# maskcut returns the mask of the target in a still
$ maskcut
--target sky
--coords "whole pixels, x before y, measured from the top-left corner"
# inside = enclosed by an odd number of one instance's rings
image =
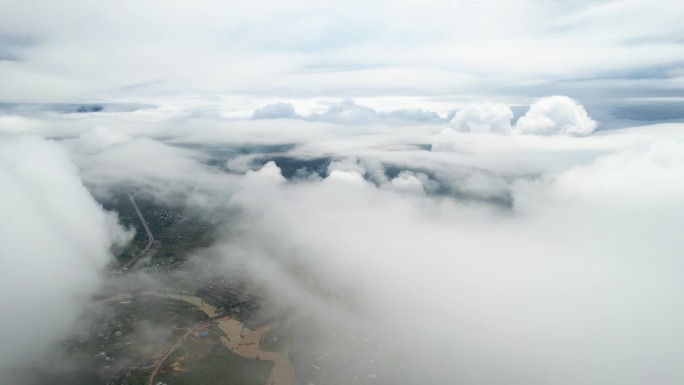
[[[655,104],[681,119],[681,105],[684,53],[681,38],[684,33],[680,20],[684,9],[680,2],[633,0],[600,1],[486,0],[448,1],[366,1],[328,2],[311,0],[235,2],[204,0],[191,2],[126,1],[109,4],[78,1],[52,3],[5,0],[0,21],[0,76],[3,80],[0,102],[123,102],[219,104],[234,113],[276,102],[293,102],[308,113],[322,98],[367,98],[366,104],[378,109],[395,109],[404,105],[419,106],[442,113],[476,100],[527,106],[540,97],[559,94],[578,99],[599,113],[611,117],[616,107],[641,105],[643,119]]]
[[[301,344],[327,360],[322,370],[332,383],[347,384],[358,374],[385,384],[448,383],[510,385],[681,384],[684,378],[679,358],[684,354],[683,259],[684,198],[684,3],[664,0],[566,1],[522,0],[288,2],[144,1],[50,3],[0,0],[0,185],[5,193],[0,205],[1,310],[0,382],[31,385],[22,368],[39,363],[62,340],[108,282],[107,266],[135,234],[97,201],[126,187],[185,208],[219,227],[216,243],[189,254],[190,260],[230,275],[237,267],[251,283],[266,288],[271,298],[303,315],[302,328],[313,336]],[[36,308],[51,314],[50,323],[38,322]],[[40,333],[16,333],[29,327]]]

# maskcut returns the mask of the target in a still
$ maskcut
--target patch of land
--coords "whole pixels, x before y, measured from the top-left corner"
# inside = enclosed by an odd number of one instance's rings
[[[264,351],[260,349],[260,342],[264,334],[278,327],[280,323],[274,323],[263,326],[254,330],[250,329],[229,314],[221,314],[216,308],[200,298],[188,295],[181,295],[172,293],[147,291],[140,293],[135,296],[131,294],[121,294],[105,299],[100,302],[124,302],[140,296],[149,296],[186,302],[200,310],[211,320],[197,323],[193,326],[162,354],[158,358],[149,381],[154,383],[154,377],[167,359],[179,349],[187,338],[201,326],[211,324],[217,328],[222,334],[220,338],[221,345],[234,354],[244,358],[259,361],[264,361],[272,363],[272,369],[267,379],[266,385],[291,385],[294,381],[294,369],[289,359],[288,352]],[[173,371],[164,373],[165,377],[172,373],[176,373],[173,377],[190,377],[189,373]],[[177,357],[170,365],[176,362],[181,358]]]

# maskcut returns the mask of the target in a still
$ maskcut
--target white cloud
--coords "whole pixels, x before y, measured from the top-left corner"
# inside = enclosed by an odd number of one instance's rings
[[[457,382],[503,384],[600,383],[640,384],[656,377],[670,385],[684,380],[677,358],[684,350],[684,336],[680,327],[684,314],[681,308],[680,251],[684,244],[677,231],[684,225],[683,184],[671,181],[682,180],[682,139],[673,127],[650,135],[648,129],[605,134],[593,139],[602,142],[624,142],[605,155],[597,155],[587,164],[578,156],[576,165],[546,172],[542,178],[519,178],[511,188],[515,199],[510,211],[405,192],[418,192],[419,184],[409,172],[393,178],[389,189],[364,181],[358,162],[337,163],[324,181],[269,184],[269,189],[245,187],[238,195],[251,198],[232,201],[245,212],[244,232],[219,245],[214,252],[230,260],[230,266],[247,264],[254,279],[272,288],[279,298],[319,318],[320,326],[333,335],[370,337],[364,350],[351,350],[349,355],[377,354],[373,368],[386,381],[394,383],[432,383]],[[520,141],[568,141],[592,148],[595,144],[584,139],[519,136]],[[351,347],[337,340],[325,351],[332,356]],[[494,136],[470,137],[485,142]],[[348,365],[343,370],[330,372],[343,377]],[[557,153],[551,150],[545,155],[552,159]],[[271,165],[266,174],[278,171]],[[361,366],[350,371],[363,373]]]
[[[226,165],[227,169],[233,172],[240,173],[245,173],[250,170],[254,169],[254,162],[257,157],[256,155],[241,155],[227,160]]]
[[[542,99],[532,105],[526,114],[517,121],[515,128],[515,133],[546,135],[562,134],[578,136],[585,136],[591,134],[597,126],[597,123],[589,117],[583,106],[578,104],[567,96],[551,96]]]
[[[585,136],[591,134],[597,126],[596,122],[589,116],[583,106],[566,96],[550,96],[541,99],[530,106],[525,115],[519,118],[514,128],[510,125],[513,118],[513,111],[506,105],[494,103],[473,103],[456,112],[451,122],[451,127],[460,132],[467,132],[484,133],[491,132],[503,134],[519,134],[554,135],[560,134],[578,136]],[[444,131],[442,137],[448,136],[448,132]]]
[[[0,203],[3,218],[0,222],[0,232],[4,235],[0,244],[3,266],[0,276],[0,319],[3,326],[0,336],[3,342],[0,352],[0,383],[22,383],[22,379],[12,378],[12,373],[26,363],[37,363],[53,344],[65,336],[81,314],[82,307],[99,287],[105,265],[111,261],[110,248],[123,245],[131,239],[133,234],[122,229],[115,215],[104,211],[84,186],[78,175],[78,171],[61,148],[56,143],[33,137],[2,136],[0,140],[0,178],[3,188],[3,198]]]
[[[252,280],[271,289],[276,298],[300,310],[331,336],[366,336],[380,358],[372,366],[388,383],[432,383],[579,384],[609,383],[640,384],[658,376],[666,383],[682,382],[680,364],[674,360],[684,350],[679,293],[683,292],[679,252],[684,246],[678,231],[684,224],[682,157],[684,140],[680,123],[597,132],[584,138],[567,135],[501,135],[491,132],[460,132],[438,125],[347,124],[297,120],[279,121],[177,121],[172,118],[134,120],[135,113],[105,117],[79,117],[68,125],[62,116],[46,118],[47,126],[79,126],[68,146],[83,178],[90,187],[129,182],[159,197],[177,191],[193,209],[208,211],[231,228],[224,240],[195,256],[222,259],[228,269],[246,267]],[[327,176],[286,180],[274,161],[251,171],[267,157],[330,161]],[[367,350],[334,340],[313,338],[312,348],[327,349],[332,356],[361,357]],[[249,156],[227,151],[229,158],[214,164],[219,149],[250,146],[255,143],[273,145],[277,152],[250,147]],[[231,174],[208,164],[225,165],[246,175]],[[89,130],[100,125],[125,136]],[[224,207],[241,215],[225,216]]]
[[[362,165],[358,163],[357,159],[353,158],[349,158],[339,161],[335,161],[331,162],[328,166],[328,175],[329,175],[336,171],[348,172],[352,172],[356,173],[360,175],[364,175],[366,171]]]
[[[326,331],[330,339],[313,339],[310,349],[325,349],[344,370],[329,372],[337,377],[356,367],[343,358],[364,357],[373,344],[372,367],[384,383],[446,383],[523,385],[572,384],[681,384],[684,380],[680,357],[684,356],[682,263],[684,172],[682,124],[595,132],[598,120],[626,102],[657,102],[683,93],[684,3],[670,0],[557,1],[517,0],[388,0],[325,2],[310,0],[239,2],[200,0],[184,3],[149,0],[106,2],[2,1],[0,16],[0,101],[0,133],[38,133],[61,142],[24,137],[0,137],[1,278],[0,383],[19,383],[8,371],[34,359],[71,326],[83,303],[98,286],[112,246],[131,239],[112,214],[104,212],[85,187],[101,189],[129,183],[161,199],[172,196],[230,226],[226,239],[196,256],[222,259],[227,267],[247,266],[251,277]],[[3,106],[12,101],[133,106],[142,101],[158,108],[106,108],[100,113],[77,114]],[[330,161],[327,176],[321,168],[287,181],[274,161],[254,170],[268,156]],[[567,95],[539,99],[514,125],[512,108],[551,93]],[[336,339],[360,335],[370,338],[363,348]],[[252,147],[256,150],[244,156],[222,149]],[[259,151],[258,145],[273,145],[277,152]],[[240,208],[239,215],[226,216],[224,209]],[[441,116],[457,107],[451,123]]]
[[[72,145],[76,151],[85,152],[99,152],[113,145],[130,141],[131,137],[124,133],[107,128],[103,126],[98,126],[93,129],[80,135],[79,136]]]
[[[392,188],[398,191],[408,193],[421,195],[425,194],[425,189],[424,189],[422,181],[411,172],[401,172],[398,176],[394,178],[390,181]]]
[[[452,127],[461,132],[492,132],[504,134],[508,134],[511,130],[511,121],[513,117],[513,112],[508,106],[496,103],[474,103],[466,106],[457,112],[451,122]]]
[[[40,133],[45,127],[40,120],[18,115],[0,115],[0,133]]]

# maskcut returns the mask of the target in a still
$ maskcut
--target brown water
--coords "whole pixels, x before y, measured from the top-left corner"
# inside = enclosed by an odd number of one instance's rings
[[[259,342],[263,334],[276,327],[280,324],[274,323],[263,326],[255,330],[250,329],[236,319],[227,317],[211,321],[225,333],[227,337],[221,337],[221,342],[234,353],[246,358],[263,360],[273,362],[274,366],[266,385],[291,385],[294,381],[294,370],[287,352],[267,352],[260,349]],[[138,294],[166,298],[188,302],[200,309],[210,318],[220,314],[217,309],[200,298],[192,296],[169,293],[148,291]],[[111,302],[122,301],[132,298],[133,294],[118,294],[99,302]],[[171,351],[180,346],[180,340],[178,346],[174,346]],[[162,357],[168,357],[170,351]]]

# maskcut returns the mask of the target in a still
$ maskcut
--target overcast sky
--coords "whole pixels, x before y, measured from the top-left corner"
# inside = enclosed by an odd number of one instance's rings
[[[411,104],[444,111],[474,99],[526,105],[538,97],[560,93],[578,99],[590,108],[638,103],[681,104],[684,88],[683,3],[669,0],[559,1],[531,0],[385,0],[330,2],[311,0],[241,2],[204,0],[176,2],[148,0],[109,3],[71,0],[56,2],[2,0],[0,19],[0,101],[9,102],[200,102],[222,101],[234,108],[254,108],[264,101],[292,101],[325,98],[371,98],[375,108]]]

